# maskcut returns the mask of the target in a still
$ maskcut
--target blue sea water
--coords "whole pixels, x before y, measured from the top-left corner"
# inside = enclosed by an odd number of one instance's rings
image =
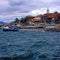
[[[46,31],[34,30],[22,30],[15,32],[10,32],[12,31],[6,32],[0,31],[0,60],[60,60],[60,32],[50,32]]]

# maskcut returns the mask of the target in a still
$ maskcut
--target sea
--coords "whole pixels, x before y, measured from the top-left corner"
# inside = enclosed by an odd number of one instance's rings
[[[60,32],[54,32],[48,31],[34,30],[22,30],[16,31],[12,32],[14,31],[11,31],[7,32],[9,31],[5,32],[0,30],[0,60],[60,60]]]

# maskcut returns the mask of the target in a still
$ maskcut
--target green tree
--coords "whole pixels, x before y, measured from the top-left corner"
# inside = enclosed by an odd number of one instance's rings
[[[19,23],[20,20],[17,18],[15,18],[15,23]]]
[[[21,18],[20,22],[26,24],[28,23],[29,19],[28,17],[24,17],[26,18]]]

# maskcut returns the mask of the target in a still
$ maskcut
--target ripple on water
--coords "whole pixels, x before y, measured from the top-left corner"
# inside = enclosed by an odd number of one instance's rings
[[[60,42],[59,44],[60,40],[60,36],[59,38],[60,34],[60,32],[44,32],[37,30],[21,30],[17,32],[2,32],[1,30],[0,35],[0,60],[51,60],[53,58],[54,60],[54,57],[60,57]]]

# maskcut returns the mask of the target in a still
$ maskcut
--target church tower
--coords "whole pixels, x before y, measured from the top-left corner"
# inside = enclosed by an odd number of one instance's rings
[[[47,13],[49,13],[49,9],[47,9]]]

